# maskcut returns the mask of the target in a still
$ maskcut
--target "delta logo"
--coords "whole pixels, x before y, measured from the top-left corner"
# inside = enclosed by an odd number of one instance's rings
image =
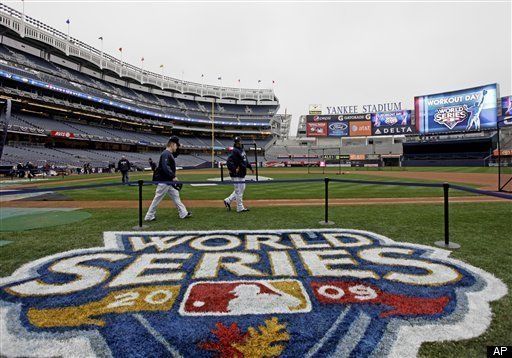
[[[10,276],[0,279],[0,356],[125,357],[167,356],[180,357],[306,357],[341,356],[414,357],[423,342],[469,339],[482,334],[490,324],[492,315],[489,303],[505,295],[508,289],[501,281],[485,271],[449,257],[450,252],[439,248],[400,242],[366,231],[335,229],[317,230],[152,232],[108,232],[104,234],[104,246],[63,252],[36,260],[22,266]]]

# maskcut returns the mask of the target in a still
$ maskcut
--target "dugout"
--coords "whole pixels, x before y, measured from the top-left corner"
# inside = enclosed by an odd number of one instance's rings
[[[420,137],[418,141],[403,143],[403,166],[488,166],[491,159],[496,140],[494,136],[478,137],[465,137],[461,134],[460,138],[444,138],[439,136],[427,137]]]

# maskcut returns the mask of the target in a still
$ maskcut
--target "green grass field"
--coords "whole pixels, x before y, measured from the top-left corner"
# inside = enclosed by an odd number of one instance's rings
[[[493,273],[510,287],[512,283],[512,274],[510,270],[512,255],[510,236],[510,218],[512,207],[509,203],[480,203],[476,204],[451,204],[451,239],[463,246],[460,250],[453,252],[452,256]],[[8,275],[23,263],[51,254],[73,249],[101,245],[103,231],[128,230],[136,224],[136,210],[126,209],[87,210],[93,215],[89,218],[73,224],[13,233],[0,233],[0,240],[14,241],[8,245],[0,247],[0,276]],[[442,207],[438,205],[385,205],[362,207],[331,207],[331,219],[335,221],[337,227],[369,230],[389,237],[394,240],[432,245],[434,241],[442,239]],[[186,229],[235,229],[310,228],[321,227],[318,223],[322,218],[323,210],[319,207],[257,208],[246,214],[229,213],[222,209],[195,208],[192,219],[178,221],[175,209],[160,209],[159,220],[150,224],[150,230]],[[420,356],[484,357],[486,345],[503,345],[512,343],[512,298],[508,295],[499,301],[492,303],[494,319],[490,328],[484,335],[472,340],[446,343],[427,343],[422,346]]]
[[[512,287],[512,254],[511,231],[512,202],[493,203],[454,203],[450,205],[451,227],[451,240],[462,245],[461,249],[453,252],[451,256],[492,273],[504,281],[508,287]],[[91,216],[81,221],[69,224],[18,232],[0,232],[0,242],[11,241],[8,245],[0,246],[0,276],[7,276],[22,264],[44,256],[68,250],[102,245],[103,231],[128,231],[137,224],[137,209],[86,209]],[[330,208],[330,219],[336,223],[335,227],[366,230],[387,236],[392,240],[430,245],[443,238],[443,207],[436,204],[409,204],[403,205],[337,206]],[[323,207],[313,206],[293,207],[254,207],[249,213],[241,214],[226,212],[224,208],[193,208],[193,218],[178,221],[176,209],[158,209],[158,221],[150,223],[149,230],[271,229],[316,228],[321,226],[318,222],[323,219]],[[491,304],[494,316],[491,326],[486,333],[472,340],[441,343],[427,343],[422,346],[419,356],[430,357],[485,357],[486,345],[512,345],[512,299],[510,294],[500,300]],[[348,198],[442,196],[442,190],[437,188],[391,187],[374,185],[334,184],[330,186],[330,198]],[[246,199],[268,199],[275,198],[292,199],[323,198],[323,183],[306,183],[302,184],[271,184],[248,186]],[[137,200],[137,188],[118,187],[61,192],[75,200]],[[187,186],[183,190],[182,199],[221,199],[232,190],[232,186],[198,187]],[[113,178],[102,175],[75,176],[64,179],[65,185],[76,185],[104,183],[120,180],[117,176]],[[277,179],[304,178],[324,178],[324,174],[301,175],[299,170],[290,169],[288,174],[278,174],[283,168],[263,170],[261,174]],[[371,180],[392,180],[368,175],[355,171],[351,174],[337,176],[332,172],[329,177]],[[180,175],[180,180],[204,180],[218,175],[199,173],[192,175]],[[40,187],[50,187],[63,185],[61,177],[41,182]],[[144,199],[152,199],[154,187],[144,187]],[[134,174],[130,178],[149,180],[149,174]],[[99,180],[84,182],[79,180],[95,178]],[[447,170],[460,171],[456,168],[442,168]],[[452,190],[450,195],[461,195]],[[494,171],[474,171],[486,173]]]
[[[331,198],[389,198],[434,197],[442,195],[442,188],[426,188],[403,186],[388,186],[369,184],[337,183],[332,182],[329,188],[329,194]],[[314,182],[312,183],[285,183],[248,185],[246,193],[246,199],[295,199],[324,198],[324,182]],[[352,171],[348,174],[338,175],[333,171],[326,173],[304,174],[304,169],[299,170],[292,168],[284,169],[289,173],[283,173],[283,167],[273,169],[263,169],[260,174],[277,180],[282,179],[322,179],[327,176],[333,179],[353,179],[371,181],[395,181],[437,183],[441,181],[402,178],[404,179],[372,176],[358,171]],[[60,193],[74,200],[135,200],[139,197],[137,187],[115,186],[111,187],[83,190],[74,190],[61,191]],[[121,178],[117,175],[93,175],[89,176],[74,176],[40,182],[39,188],[50,188],[58,186],[73,186],[119,182]],[[232,185],[222,185],[202,187],[186,185],[181,195],[185,199],[219,199],[228,196],[232,190]],[[181,181],[205,181],[211,178],[220,177],[220,174],[206,174],[200,170],[193,174],[178,174]],[[151,180],[151,175],[147,173],[131,173],[130,181],[143,180]],[[143,192],[143,199],[152,199],[154,192],[154,186],[145,186]],[[452,190],[450,195],[472,195],[464,192]],[[476,187],[468,182],[463,185],[471,187]],[[85,182],[80,179],[95,179]]]

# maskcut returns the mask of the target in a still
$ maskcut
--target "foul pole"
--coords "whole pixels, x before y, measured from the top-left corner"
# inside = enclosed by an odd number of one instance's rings
[[[7,99],[5,103],[5,108],[0,109],[1,113],[0,112],[0,117],[3,123],[2,130],[2,135],[0,143],[0,160],[2,157],[3,153],[5,145],[6,145],[7,139],[8,126],[11,118],[11,108],[12,104],[10,99]]]

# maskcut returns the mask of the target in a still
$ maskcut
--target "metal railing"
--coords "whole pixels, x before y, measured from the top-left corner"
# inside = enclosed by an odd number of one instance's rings
[[[297,179],[279,179],[268,181],[245,181],[245,184],[254,185],[266,185],[288,183],[288,184],[305,183],[324,183],[324,219],[319,223],[323,225],[332,225],[335,223],[329,220],[329,183],[348,183],[352,184],[398,186],[441,188],[443,189],[443,221],[444,241],[436,241],[435,245],[450,249],[455,249],[461,246],[450,241],[449,202],[449,190],[452,189],[480,195],[484,195],[508,200],[512,200],[512,194],[483,190],[447,183],[427,183],[417,182],[361,180],[357,179],[332,179],[326,176],[325,178]],[[59,187],[36,189],[31,188],[8,191],[0,191],[0,197],[31,193],[39,193],[55,191],[83,190],[107,187],[124,186],[136,186],[138,189],[138,227],[133,227],[140,229],[145,228],[143,224],[143,186],[163,184],[171,185],[180,184],[184,185],[205,184],[211,185],[212,181],[177,181],[167,182],[139,180],[135,182],[123,183],[115,183],[93,184],[74,186]],[[219,185],[236,185],[241,183],[237,181],[226,181],[216,182]]]

